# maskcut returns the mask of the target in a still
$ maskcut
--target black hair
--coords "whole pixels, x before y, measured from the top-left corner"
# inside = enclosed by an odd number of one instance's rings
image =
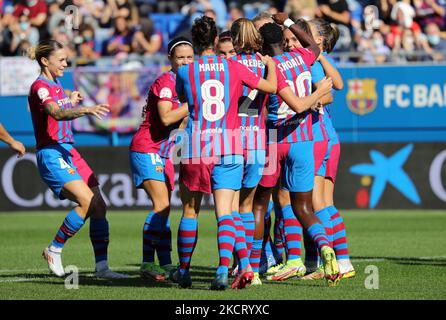
[[[278,44],[282,45],[284,38],[281,27],[275,23],[265,23],[259,30],[260,33],[263,39],[264,43],[269,45]]]
[[[193,47],[191,42],[190,39],[187,38],[183,36],[178,36],[171,40],[168,44],[167,53],[168,51],[169,56],[171,56],[175,50],[174,49],[179,45],[184,45],[182,44],[189,45],[192,47]]]
[[[223,32],[217,37],[219,38],[219,42],[232,41],[232,39],[231,32],[228,30]]]
[[[215,22],[211,17],[203,16],[195,19],[191,30],[192,36],[192,41],[195,49],[198,54],[200,54],[208,48],[213,48],[214,46],[215,40],[218,34],[217,29]]]

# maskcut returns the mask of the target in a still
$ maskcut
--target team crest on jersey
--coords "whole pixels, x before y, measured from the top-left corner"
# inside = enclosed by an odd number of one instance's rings
[[[155,170],[157,171],[155,172],[162,173],[163,171],[163,167],[161,166],[156,166]]]
[[[75,169],[71,168],[67,170],[69,174],[73,175],[74,174],[76,173]]]
[[[161,90],[160,94],[160,98],[172,98],[172,90],[171,92],[170,88],[165,87]]]
[[[354,113],[360,115],[364,115],[373,112],[375,109],[377,104],[376,79],[352,79],[348,81],[348,92],[346,96],[347,104],[350,110]]]
[[[37,92],[37,93],[39,97],[42,101],[43,102],[44,102],[51,97],[49,97],[50,94],[48,90],[49,89],[44,88],[40,88]]]

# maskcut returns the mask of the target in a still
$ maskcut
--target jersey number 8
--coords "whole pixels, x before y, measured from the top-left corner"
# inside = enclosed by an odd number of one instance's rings
[[[203,101],[203,106],[202,104],[203,112],[203,116],[207,121],[214,122],[219,120],[223,117],[225,113],[224,92],[224,86],[222,82],[214,79],[211,79],[204,82],[201,86],[201,94]],[[212,111],[212,106],[215,106],[215,112]]]

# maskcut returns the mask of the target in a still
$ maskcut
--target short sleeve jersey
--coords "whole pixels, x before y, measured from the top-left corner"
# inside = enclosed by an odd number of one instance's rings
[[[44,106],[47,104],[52,102],[57,104],[62,109],[70,109],[73,107],[69,98],[65,93],[59,81],[60,80],[52,81],[43,76],[39,76],[36,81],[32,84],[29,92],[28,101],[32,117],[37,149],[50,145],[65,143],[73,143],[74,141],[72,129],[72,120],[60,121],[56,120],[45,112]]]
[[[290,143],[313,140],[311,112],[307,111],[297,115],[276,93],[270,96],[268,103],[268,112],[267,129],[269,130],[268,143],[278,142],[279,143]],[[277,64],[277,72],[282,74],[286,83],[298,97],[304,97],[311,94],[311,75],[310,68],[316,59],[314,52],[308,49],[301,48],[290,52],[285,52],[272,58]],[[278,76],[278,92],[285,87],[281,83],[280,76]],[[277,139],[272,139],[271,134],[271,130],[277,130]]]
[[[243,138],[242,143],[245,150],[264,150],[266,145],[265,122],[265,108],[268,96],[267,94],[252,89],[247,86],[243,86],[243,94],[239,99],[238,103],[239,107],[239,116],[241,123],[241,127]],[[264,78],[266,71],[265,65],[257,55],[242,53],[231,58],[243,64],[260,77]]]
[[[229,60],[213,55],[207,55],[200,58],[193,63],[179,68],[177,78],[176,88],[179,96],[184,96],[188,103],[189,111],[189,119],[186,129],[186,136],[183,157],[190,158],[219,156],[233,154],[242,154],[243,150],[241,141],[240,124],[238,113],[238,100],[243,94],[244,85],[252,89],[256,88],[261,78],[242,64],[230,59]]]
[[[143,120],[138,130],[131,141],[130,150],[143,153],[156,153],[165,158],[169,158],[171,149],[175,141],[175,137],[171,134],[173,130],[178,128],[181,122],[167,126],[163,125],[158,110],[158,103],[162,101],[167,101],[172,103],[172,111],[181,106],[175,89],[176,75],[171,71],[165,73],[155,80],[150,89],[147,96],[146,105],[143,112]]]

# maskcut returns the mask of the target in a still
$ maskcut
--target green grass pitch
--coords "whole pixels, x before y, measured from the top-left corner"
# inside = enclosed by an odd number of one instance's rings
[[[101,280],[93,278],[94,261],[92,249],[89,241],[87,224],[66,246],[63,257],[64,266],[75,265],[80,269],[79,289],[65,289],[64,280],[49,276],[46,263],[41,256],[42,249],[50,242],[67,212],[47,213],[42,212],[26,213],[0,214],[0,299],[157,299],[168,300],[199,299],[256,300],[287,299],[296,300],[319,299],[446,299],[446,211],[355,211],[345,210],[340,212],[344,216],[352,261],[357,272],[356,278],[341,281],[338,287],[328,288],[323,280],[310,282],[294,280],[274,283],[263,281],[264,285],[236,291],[229,289],[223,292],[208,291],[217,263],[216,224],[214,214],[204,210],[199,217],[199,239],[193,258],[191,271],[193,282],[192,289],[181,289],[172,283],[154,283],[140,278],[138,271],[141,258],[141,232],[145,216],[145,212],[132,212],[112,211],[108,213],[110,233],[109,261],[112,269],[130,274],[130,279],[114,280]],[[366,289],[370,274],[364,271],[370,265],[378,267],[379,289]],[[180,212],[172,212],[173,247],[172,258],[177,263],[176,238]]]

